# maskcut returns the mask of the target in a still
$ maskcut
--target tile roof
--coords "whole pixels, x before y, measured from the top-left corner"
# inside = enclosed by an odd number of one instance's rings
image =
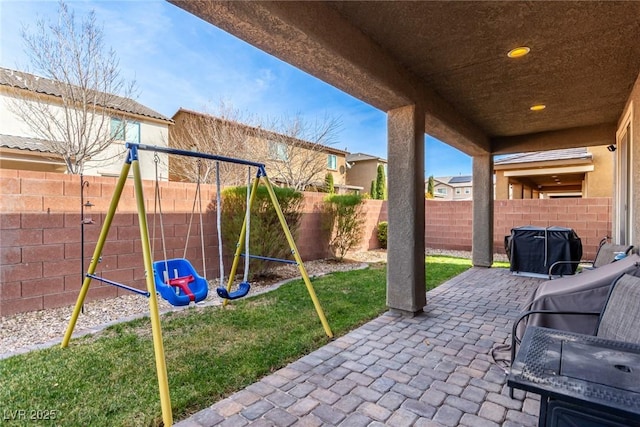
[[[347,154],[346,161],[349,162],[354,162],[370,160],[378,160],[385,163],[387,162],[386,159],[385,159],[375,156],[363,153],[353,153],[348,155]]]
[[[515,154],[495,160],[493,164],[498,165],[522,163],[542,162],[547,161],[560,161],[567,160],[588,159],[592,159],[592,154],[588,152],[586,148],[582,147],[583,148],[575,148],[554,150]]]
[[[239,126],[245,129],[247,133],[252,133],[257,136],[268,139],[273,136],[279,138],[283,136],[290,141],[296,141],[296,143],[313,149],[316,147],[321,147],[322,152],[343,155],[348,155],[348,152],[328,145],[318,143],[317,146],[315,143],[286,135],[280,134],[274,131],[232,120],[210,114],[187,109],[180,107],[172,117],[173,122],[178,122],[180,115],[191,116],[196,116],[220,122],[220,123]]]
[[[47,153],[51,153],[51,151],[45,148],[44,140],[36,138],[0,134],[0,147],[5,148],[18,149],[39,152]]]
[[[63,97],[58,87],[59,82],[46,78],[24,72],[0,67],[0,86],[7,86],[44,94],[57,97]],[[171,120],[163,115],[139,103],[132,99],[113,95],[113,101],[103,106],[112,109],[128,113],[136,114],[155,119],[171,122]]]

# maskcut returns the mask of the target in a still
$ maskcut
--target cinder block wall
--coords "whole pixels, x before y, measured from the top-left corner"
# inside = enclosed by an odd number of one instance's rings
[[[601,239],[606,236],[611,236],[612,210],[612,198],[585,198],[583,199],[540,199],[496,200],[494,207],[494,248],[496,253],[504,253],[504,236],[509,235],[512,228],[529,225],[544,227],[557,226],[575,229],[582,242],[584,260],[592,260]],[[426,200],[425,243],[427,247],[443,249],[471,250],[472,242],[472,201],[455,202]]]
[[[0,170],[0,316],[74,304],[112,197],[117,178],[86,177],[85,200],[95,204],[85,216],[91,216],[95,224],[85,226],[85,269],[81,268],[80,235],[80,182],[78,176],[21,171]],[[550,226],[554,225],[574,228],[583,241],[584,259],[593,259],[599,239],[611,233],[611,198],[592,198],[584,199],[529,200],[496,201],[494,239],[496,252],[503,252],[503,239],[513,227],[527,225]],[[145,288],[140,236],[133,182],[127,182],[96,273],[141,289]],[[426,246],[435,248],[471,250],[472,202],[434,201],[426,200]],[[163,182],[161,186],[163,219],[167,257],[182,258],[195,190],[195,184]],[[304,260],[323,258],[329,255],[322,228],[321,209],[325,193],[305,193],[302,222],[295,241]],[[216,198],[213,186],[203,186],[205,257],[207,277],[218,277],[218,254],[215,214],[208,202]],[[377,248],[377,223],[387,220],[387,201],[367,200],[364,209],[365,227],[362,241],[358,248],[363,250]],[[158,216],[154,214],[154,183],[146,180],[143,184],[150,234],[153,238],[153,220],[156,219],[156,233],[152,243],[155,259],[163,259]],[[198,218],[195,217],[185,256],[199,272],[203,271]],[[128,292],[93,280],[87,300],[114,297]]]
[[[116,185],[117,178],[86,177],[85,199],[95,206],[85,210],[85,218],[91,217],[95,224],[85,225],[85,267],[81,268],[80,176],[21,171],[2,171],[0,173],[0,288],[0,315],[5,316],[20,312],[70,305],[75,303],[84,275],[91,259]],[[125,186],[95,274],[141,289],[146,288],[139,224],[132,179]],[[167,258],[183,257],[195,191],[195,184],[165,182],[160,185],[162,196],[161,202]],[[204,214],[204,233],[207,275],[212,278],[217,272],[217,235],[215,229],[215,212],[206,210]],[[154,236],[154,218],[156,219],[155,236],[151,243],[155,259],[163,259],[159,215],[154,215],[154,182],[143,182],[150,239]],[[198,271],[203,272],[200,240],[199,219],[196,212],[188,241],[186,256]],[[118,296],[126,291],[94,280],[87,296],[88,300]],[[204,209],[215,195],[212,188],[202,187]]]
[[[84,199],[95,205],[85,212],[85,218],[91,217],[95,224],[85,225],[85,267],[81,268],[80,176],[24,171],[0,170],[0,316],[74,304],[90,261],[115,189],[117,178],[101,177],[86,177]],[[139,224],[132,180],[128,181],[124,189],[96,273],[118,282],[141,289],[146,289]],[[199,225],[198,208],[194,218],[185,255],[184,250],[195,193],[195,184],[172,182],[160,182],[162,218],[167,258],[187,258],[198,272],[203,272]],[[296,237],[296,243],[304,261],[329,256],[327,244],[322,237],[321,207],[325,193],[305,193],[302,222]],[[202,190],[206,271],[209,278],[218,277],[218,247],[215,212],[215,187],[203,185]],[[153,181],[143,181],[148,225],[154,259],[164,259],[160,229],[159,208],[155,206]],[[378,222],[386,218],[386,203],[373,200],[365,206],[365,234],[360,248],[378,247],[375,231]],[[129,292],[94,280],[87,296],[87,301],[118,296]],[[227,257],[227,271],[231,260]]]

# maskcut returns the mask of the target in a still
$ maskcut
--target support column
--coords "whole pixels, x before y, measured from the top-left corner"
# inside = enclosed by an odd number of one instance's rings
[[[413,105],[388,111],[388,157],[389,165],[388,188],[388,215],[389,219],[388,236],[387,305],[390,309],[412,317],[421,312],[426,304],[425,267],[425,209],[424,186],[424,157],[425,115],[423,109]]]
[[[523,199],[532,199],[533,191],[533,189],[529,186],[527,185],[523,187]]]
[[[512,199],[514,200],[518,199],[523,199],[523,185],[519,183],[512,183]]]
[[[496,171],[495,194],[495,200],[509,200],[509,178],[504,176],[504,171]]]
[[[493,240],[494,218],[493,175],[493,158],[491,154],[473,156],[473,229],[472,252],[472,262],[475,267],[491,267],[493,260]]]

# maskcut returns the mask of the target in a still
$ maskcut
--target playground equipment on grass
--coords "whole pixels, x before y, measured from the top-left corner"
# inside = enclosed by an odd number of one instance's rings
[[[249,286],[247,279],[249,257],[292,263],[297,265],[325,332],[330,339],[333,335],[305,268],[265,170],[264,164],[249,161],[186,150],[132,143],[127,143],[127,156],[123,166],[90,263],[68,326],[61,345],[64,349],[68,345],[91,283],[93,279],[148,297],[155,359],[163,422],[166,427],[173,425],[173,421],[162,333],[156,292],[160,293],[166,300],[175,305],[187,305],[192,301],[197,302],[205,297],[208,286],[202,290],[202,283],[207,284],[206,278],[200,276],[186,258],[186,248],[184,258],[168,259],[165,252],[164,260],[153,263],[138,154],[140,150],[154,152],[156,157],[156,201],[160,201],[157,171],[157,153],[162,153],[239,164],[257,168],[256,176],[251,187],[251,193],[247,185],[247,208],[226,288],[221,286],[216,292],[225,299],[225,304],[231,299],[239,298],[247,294]],[[132,170],[147,290],[143,291],[99,276],[95,274],[118,204],[130,170]],[[250,213],[258,185],[262,179],[272,202],[295,261],[272,259],[248,254]],[[230,292],[240,259],[244,256],[245,262],[245,275],[243,281],[234,292]],[[217,163],[217,222],[220,254],[222,245],[220,234],[220,192],[219,163]],[[221,279],[222,284],[224,266],[220,257]],[[200,183],[198,178],[196,197],[200,197]],[[204,265],[204,241],[201,234],[203,257]],[[247,249],[243,255],[243,246]],[[251,177],[249,168],[249,183]]]

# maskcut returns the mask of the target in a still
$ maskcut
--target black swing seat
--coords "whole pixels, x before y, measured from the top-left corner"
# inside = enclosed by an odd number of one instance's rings
[[[250,282],[241,282],[238,287],[235,291],[229,293],[226,288],[221,286],[216,289],[217,293],[221,298],[226,299],[232,300],[236,299],[241,298],[247,295],[250,289]]]
[[[197,302],[201,301],[207,297],[208,289],[208,285],[207,280],[199,275],[187,259],[177,258],[176,259],[162,260],[153,263],[154,279],[157,292],[172,305],[177,306],[181,306],[188,305],[192,302]],[[168,283],[165,279],[165,270],[167,273]]]

